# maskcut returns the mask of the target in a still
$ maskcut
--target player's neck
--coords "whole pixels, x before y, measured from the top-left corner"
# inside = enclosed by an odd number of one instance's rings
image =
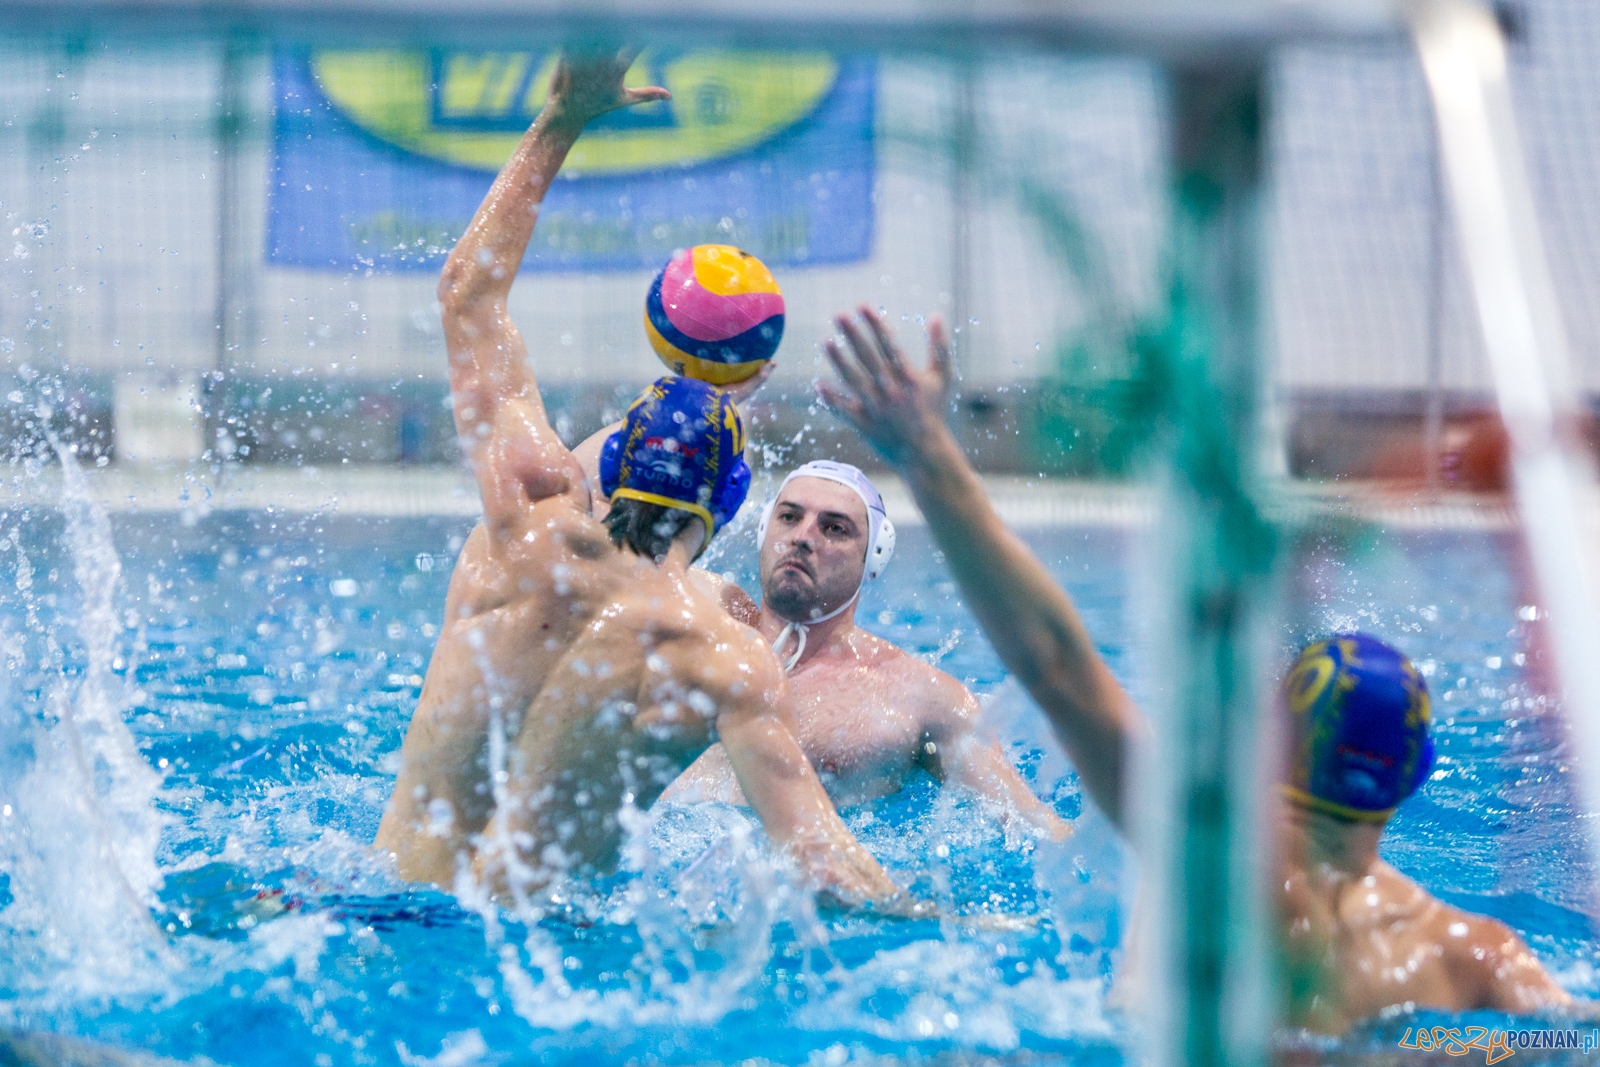
[[[666,555],[662,557],[658,565],[664,569],[685,576],[689,568],[696,559],[705,540],[705,530],[702,522],[692,520],[673,538]]]
[[[1285,801],[1282,822],[1284,838],[1280,844],[1288,858],[1308,869],[1323,868],[1354,877],[1365,876],[1378,861],[1377,847],[1383,831],[1383,824],[1346,821]]]
[[[856,629],[854,619],[857,604],[853,603],[837,616],[811,624],[806,624],[806,642],[804,651],[793,669],[798,669],[820,656],[836,650],[849,641]],[[769,643],[778,638],[789,624],[789,620],[784,619],[769,608],[763,607],[758,628]]]
[[[660,559],[658,566],[664,571],[685,577],[698,552],[702,538],[683,533],[673,540],[666,555]]]

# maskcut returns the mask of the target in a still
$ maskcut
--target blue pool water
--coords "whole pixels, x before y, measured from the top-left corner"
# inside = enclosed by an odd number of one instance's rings
[[[900,922],[818,913],[761,850],[759,833],[738,810],[708,806],[659,812],[626,871],[530,927],[515,916],[399,884],[367,850],[393,780],[396,754],[425,671],[453,560],[471,524],[445,519],[383,520],[260,513],[126,517],[96,533],[93,514],[11,510],[0,519],[0,635],[9,666],[0,723],[0,1024],[226,1064],[765,1063],[836,1065],[951,1054],[1010,1062],[1122,1062],[1132,1033],[1104,997],[1122,931],[1126,860],[974,625],[923,530],[908,530],[887,579],[868,589],[858,618],[871,629],[935,661],[989,699],[989,720],[1038,791],[1080,827],[1064,849],[1011,841],[991,813],[923,778],[901,793],[843,814],[897,878],[961,916],[954,921]],[[1385,856],[1443,898],[1508,920],[1575,993],[1597,993],[1590,871],[1571,792],[1560,720],[1518,658],[1534,647],[1507,535],[1397,535],[1337,549],[1311,539],[1297,547],[1282,648],[1317,630],[1359,626],[1394,640],[1422,662],[1435,692],[1440,762],[1431,782],[1394,820]],[[1137,633],[1130,599],[1133,535],[1114,530],[1031,531],[1027,539],[1073,593],[1114,668],[1138,694],[1147,688],[1127,653]],[[752,553],[746,531],[716,561],[749,584]],[[1393,1046],[1390,1020],[1375,1022],[1337,1047]]]

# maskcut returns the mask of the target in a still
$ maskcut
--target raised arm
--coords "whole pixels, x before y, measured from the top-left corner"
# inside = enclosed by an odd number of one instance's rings
[[[612,110],[668,96],[664,88],[626,89],[622,80],[635,54],[626,50],[608,58],[563,59],[553,74],[546,104],[501,172],[444,266],[438,288],[448,355],[454,415],[458,435],[475,471],[488,524],[501,526],[530,501],[585,490],[581,470],[550,425],[527,356],[526,347],[507,310],[507,296],[522,261],[544,196],[587,121]]]
[[[930,365],[924,372],[910,368],[881,317],[862,306],[859,321],[840,315],[836,321],[849,349],[830,339],[824,347],[844,386],[820,386],[824,400],[864,435],[908,483],[967,601],[1001,659],[1044,710],[1092,798],[1118,827],[1124,827],[1123,796],[1128,750],[1145,728],[1141,715],[1103,661],[1072,602],[1023,542],[1003,524],[943,419],[953,373],[949,338],[937,317],[929,323]]]

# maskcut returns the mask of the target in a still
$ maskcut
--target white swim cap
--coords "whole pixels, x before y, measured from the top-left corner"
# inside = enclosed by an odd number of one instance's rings
[[[882,496],[865,473],[853,465],[825,460],[808,462],[789,473],[780,485],[777,492],[764,508],[758,525],[758,547],[764,545],[771,517],[778,499],[789,482],[800,477],[817,478],[834,482],[852,489],[862,499],[867,511],[868,541],[862,582],[873,580],[882,574],[893,556],[896,540],[895,528],[887,516]]]

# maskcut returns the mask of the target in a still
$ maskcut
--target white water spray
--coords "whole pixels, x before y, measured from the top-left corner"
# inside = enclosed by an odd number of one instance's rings
[[[154,806],[161,779],[142,757],[122,715],[131,698],[130,686],[114,672],[122,626],[113,603],[122,571],[105,512],[91,497],[70,451],[53,441],[61,460],[65,539],[82,599],[72,623],[83,645],[83,670],[75,679],[65,666],[53,633],[63,625],[40,615],[32,570],[17,538],[18,594],[27,603],[29,620],[53,658],[55,675],[41,695],[41,714],[31,714],[21,706],[21,693],[0,693],[0,849],[0,868],[8,872],[11,903],[0,911],[0,982],[16,999],[0,999],[0,1021],[62,1003],[101,999],[154,988],[171,965],[171,953],[149,910],[162,881],[155,857],[164,822]]]
[[[739,1004],[747,987],[760,978],[771,953],[772,926],[782,918],[825,940],[808,896],[794,887],[743,819],[725,825],[709,853],[680,873],[662,862],[655,842],[656,820],[632,804],[639,788],[628,752],[618,756],[627,795],[616,817],[624,832],[619,868],[638,875],[605,899],[590,896],[544,856],[531,866],[504,821],[493,817],[476,842],[485,885],[465,852],[460,856],[453,890],[460,904],[483,918],[486,942],[514,1010],[530,1025],[565,1031],[586,1023],[612,1026],[653,1022],[713,1023]],[[575,986],[567,979],[564,954],[552,934],[540,925],[551,909],[575,908],[607,923],[635,925],[643,944],[631,967],[638,979],[630,989],[604,992]],[[496,811],[510,807],[515,709],[506,707],[505,693],[512,688],[491,664],[479,631],[467,634],[480,676],[487,723],[487,769]],[[702,924],[691,914],[710,892],[734,922]],[[520,947],[507,939],[506,914],[527,931]],[[700,950],[711,947],[716,959],[709,969],[696,964]],[[504,901],[494,900],[495,882],[503,887]]]

